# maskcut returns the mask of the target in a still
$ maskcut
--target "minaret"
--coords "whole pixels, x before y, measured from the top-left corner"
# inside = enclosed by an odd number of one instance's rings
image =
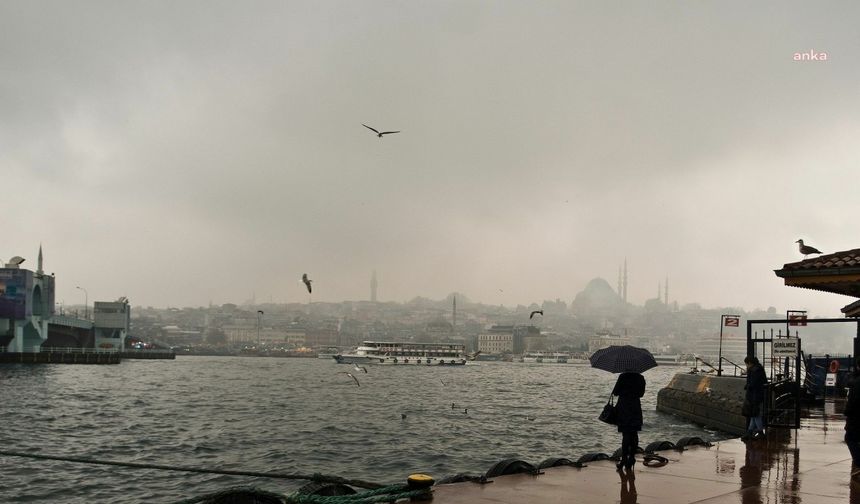
[[[371,302],[376,303],[377,301],[377,285],[378,287],[377,279],[376,270],[372,270],[371,285],[370,283],[371,291]]]
[[[624,302],[627,303],[628,278],[627,269],[627,261],[626,257],[624,261],[623,284],[623,292],[622,297]]]
[[[43,276],[43,260],[42,245],[40,244],[38,256],[38,261],[36,274],[41,276],[42,274]]]
[[[668,306],[669,296],[669,284],[668,275],[667,275],[665,280],[664,289],[664,304]]]
[[[619,266],[618,271],[617,292],[618,296],[621,297],[622,295],[622,268],[623,267]]]
[[[657,300],[660,301],[661,301],[662,297],[661,284],[658,280],[657,291]]]
[[[457,313],[456,308],[456,295],[454,295],[453,298],[453,308],[452,329],[452,334],[456,334],[456,317]]]

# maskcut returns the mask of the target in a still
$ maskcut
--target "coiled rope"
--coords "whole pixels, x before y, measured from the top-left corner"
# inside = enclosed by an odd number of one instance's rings
[[[382,484],[360,480],[351,480],[336,476],[326,475],[318,473],[308,474],[296,474],[212,469],[130,462],[99,460],[80,457],[73,457],[38,454],[0,450],[0,456],[6,456],[89,464],[160,470],[190,472],[195,473],[258,477],[278,479],[297,480],[306,480],[318,482],[340,484],[368,489],[376,489],[384,487]]]

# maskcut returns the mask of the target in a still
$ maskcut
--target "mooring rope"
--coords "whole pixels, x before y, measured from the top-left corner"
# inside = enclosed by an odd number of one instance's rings
[[[382,484],[360,480],[353,480],[318,473],[308,474],[298,474],[229,470],[212,469],[130,462],[99,460],[80,457],[71,457],[29,453],[0,450],[0,456],[7,456],[88,464],[117,466],[144,469],[190,472],[196,473],[259,477],[266,478],[296,480],[306,480],[319,482],[340,484],[369,489],[375,489],[385,487]]]

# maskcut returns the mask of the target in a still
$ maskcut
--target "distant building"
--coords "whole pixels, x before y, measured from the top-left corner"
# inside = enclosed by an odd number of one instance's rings
[[[494,333],[488,332],[477,335],[477,349],[485,354],[498,354],[513,353],[513,333]]]
[[[588,352],[592,353],[597,350],[611,346],[616,346],[629,345],[631,342],[630,338],[612,333],[609,331],[598,331],[589,341]]]
[[[129,330],[131,309],[126,298],[123,297],[113,302],[95,302],[93,311],[94,315],[93,325],[96,348],[108,350],[125,351],[125,340]]]

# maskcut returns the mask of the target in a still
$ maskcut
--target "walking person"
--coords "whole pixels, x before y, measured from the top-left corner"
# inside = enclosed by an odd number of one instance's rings
[[[742,414],[749,418],[749,422],[746,435],[741,437],[742,440],[759,439],[764,437],[764,424],[763,419],[765,395],[765,388],[767,381],[767,377],[763,367],[756,356],[747,356],[744,360],[747,369],[745,386],[746,392]]]
[[[618,431],[622,434],[621,457],[616,465],[619,471],[623,468],[631,470],[635,462],[635,454],[638,447],[638,433],[641,429],[643,424],[643,418],[640,398],[644,395],[646,383],[644,378],[640,373],[632,372],[625,372],[620,374],[611,395],[618,396],[616,406]]]
[[[852,458],[852,467],[851,474],[854,479],[860,478],[860,357],[856,357],[854,363],[854,369],[848,381],[848,397],[845,405],[844,414],[846,418],[845,431],[845,435],[844,439],[847,445]]]

